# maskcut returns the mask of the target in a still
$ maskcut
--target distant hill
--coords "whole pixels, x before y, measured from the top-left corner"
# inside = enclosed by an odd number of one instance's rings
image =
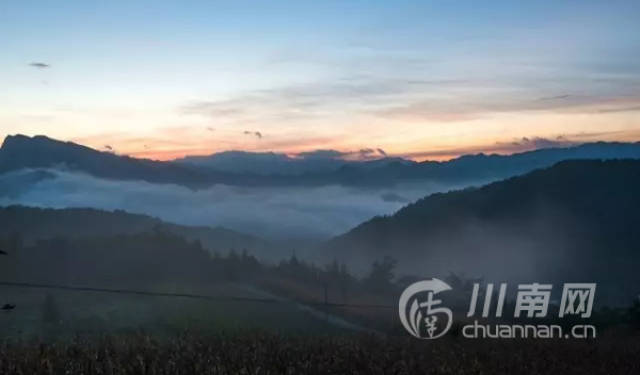
[[[485,181],[502,179],[552,165],[562,160],[575,159],[595,159],[640,158],[640,143],[609,143],[599,142],[564,148],[550,148],[510,155],[467,155],[445,162],[428,161],[419,163],[399,158],[385,158],[363,161],[347,161],[335,156],[327,157],[318,156],[326,154],[319,151],[301,159],[274,153],[253,153],[234,151],[216,154],[204,157],[190,157],[171,162],[165,162],[133,158],[95,150],[69,142],[62,142],[42,136],[29,137],[21,135],[7,136],[0,150],[0,173],[25,168],[65,168],[90,174],[99,177],[120,180],[142,180],[154,183],[168,183],[184,185],[195,189],[210,186],[217,183],[244,186],[314,186],[327,185],[384,186],[412,180],[467,181]]]
[[[336,151],[324,150],[327,152],[322,152],[307,154],[296,157],[292,157],[282,153],[266,152],[228,151],[213,154],[206,156],[190,156],[175,160],[176,163],[201,167],[223,172],[246,173],[260,175],[274,175],[291,176],[307,174],[325,174],[334,172],[343,167],[350,166],[361,169],[377,168],[388,164],[397,162],[409,165],[418,163],[400,158],[385,157],[369,160],[346,160],[340,157],[340,153]]]
[[[75,238],[158,232],[165,232],[181,236],[191,241],[197,240],[201,242],[202,246],[212,252],[217,251],[225,255],[231,248],[239,252],[245,249],[259,258],[269,259],[274,256],[271,244],[257,237],[218,227],[195,227],[172,224],[146,215],[133,214],[118,210],[112,212],[86,208],[47,209],[18,206],[0,207],[0,237],[18,234],[27,242],[58,237]]]
[[[450,271],[485,278],[492,281],[511,280],[570,282],[598,281],[609,294],[606,298],[629,297],[640,293],[640,193],[640,160],[613,160],[609,161],[565,161],[551,167],[477,188],[434,194],[407,206],[391,216],[377,217],[326,243],[321,250],[323,258],[345,261],[355,268],[387,255],[395,257],[402,272],[429,276],[443,275]]]
[[[178,163],[202,167],[218,171],[249,173],[260,175],[280,175],[293,183],[312,182],[316,184],[329,183],[337,183],[358,185],[369,184],[375,185],[406,180],[427,179],[450,181],[500,179],[528,172],[540,168],[547,167],[564,160],[587,159],[640,159],[640,143],[596,142],[570,147],[548,148],[509,155],[485,154],[465,155],[446,162],[427,161],[417,162],[400,158],[385,157],[373,160],[351,161],[333,157],[311,157],[293,158],[284,154],[272,153],[255,153],[239,151],[231,151],[218,153],[207,156],[194,156],[176,160]]]
[[[103,152],[70,142],[63,142],[43,136],[26,137],[22,135],[6,136],[0,151],[0,173],[25,168],[64,168],[75,171],[80,171],[98,177],[119,180],[142,180],[154,183],[172,183],[179,184],[194,188],[204,187],[220,181],[232,181],[234,177],[177,164],[118,155],[108,152]]]

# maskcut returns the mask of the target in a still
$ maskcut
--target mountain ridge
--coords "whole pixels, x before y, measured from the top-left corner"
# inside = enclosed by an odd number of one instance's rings
[[[324,259],[335,259],[351,264],[367,264],[386,255],[396,258],[403,271],[425,275],[437,275],[447,271],[498,280],[547,280],[556,282],[585,281],[604,283],[609,293],[627,297],[640,293],[634,287],[640,280],[635,269],[640,260],[638,249],[640,234],[636,227],[640,217],[640,160],[619,159],[615,160],[570,160],[480,187],[433,194],[404,207],[392,215],[378,216],[323,244],[318,251]]]
[[[43,136],[28,137],[23,135],[6,136],[0,151],[0,173],[23,168],[56,168],[63,167],[100,177],[118,180],[142,180],[153,183],[180,184],[196,190],[218,184],[245,186],[311,186],[334,185],[371,186],[393,185],[401,182],[421,180],[458,181],[476,181],[485,182],[509,177],[552,165],[560,161],[570,159],[608,159],[627,158],[640,159],[640,143],[598,142],[560,148],[547,148],[508,155],[484,154],[464,155],[446,162],[429,161],[415,162],[399,158],[384,158],[357,162],[338,159],[311,158],[314,164],[320,160],[321,166],[314,169],[313,164],[304,164],[298,172],[293,167],[300,160],[282,158],[283,154],[267,153],[230,152],[214,154],[218,157],[240,155],[242,160],[235,164],[231,160],[223,169],[216,169],[206,165],[181,161],[158,161],[134,158],[96,150],[70,142],[63,142]],[[265,165],[254,161],[264,156],[284,163],[282,167]],[[203,158],[210,161],[211,155]]]
[[[239,252],[245,249],[260,258],[271,259],[274,245],[256,236],[242,233],[222,227],[189,226],[170,223],[149,215],[143,214],[130,213],[123,210],[115,210],[111,211],[91,208],[44,208],[19,205],[0,207],[0,236],[8,236],[18,233],[27,241],[35,241],[61,237],[79,238],[83,237],[146,233],[158,231],[165,232],[184,237],[190,241],[200,241],[211,253],[220,252],[225,253],[232,249]]]

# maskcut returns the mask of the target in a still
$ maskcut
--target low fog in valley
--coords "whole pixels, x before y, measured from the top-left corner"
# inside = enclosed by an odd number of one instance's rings
[[[77,207],[88,207],[109,210],[121,209],[133,213],[143,213],[171,222],[188,225],[220,226],[270,239],[280,240],[285,239],[324,240],[347,231],[373,216],[391,214],[405,205],[430,193],[462,188],[467,185],[423,181],[398,184],[392,187],[311,186],[273,187],[243,187],[218,184],[208,188],[196,190],[174,184],[154,184],[142,181],[118,181],[103,179],[80,173],[55,169],[39,170],[24,169],[0,175],[0,205],[18,204],[29,206],[54,208]]]

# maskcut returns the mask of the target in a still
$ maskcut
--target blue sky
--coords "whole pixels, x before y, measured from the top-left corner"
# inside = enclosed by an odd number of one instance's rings
[[[295,1],[173,2],[5,1],[0,6],[0,134],[42,134],[79,142],[101,149],[108,145],[120,153],[166,159],[187,154],[201,154],[229,149],[270,150],[294,153],[319,148],[332,148],[344,151],[379,147],[392,154],[423,158],[445,158],[468,152],[512,152],[548,144],[568,144],[594,140],[640,140],[640,3],[632,1],[538,1],[534,2],[386,1]]]

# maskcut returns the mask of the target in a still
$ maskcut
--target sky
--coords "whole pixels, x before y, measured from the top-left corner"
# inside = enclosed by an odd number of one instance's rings
[[[511,153],[543,147],[598,141],[640,141],[640,2],[636,1],[383,1],[83,1],[6,1],[0,3],[0,137],[10,134],[44,135],[122,154],[165,160],[190,155],[202,155],[226,150],[275,151],[293,155],[320,148],[351,152],[364,149],[380,149],[390,156],[440,160],[477,152]]]

